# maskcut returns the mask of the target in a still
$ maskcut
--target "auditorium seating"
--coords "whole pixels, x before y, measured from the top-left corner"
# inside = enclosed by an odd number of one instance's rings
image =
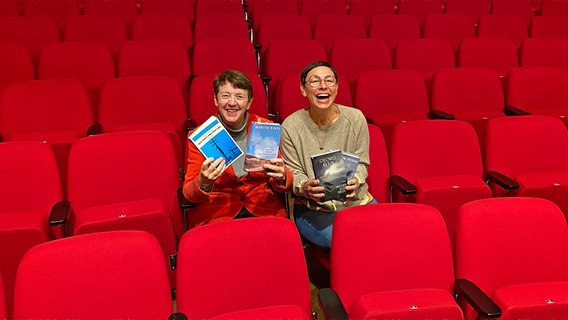
[[[14,317],[18,319],[80,319],[96,318],[105,319],[166,319],[172,311],[172,304],[165,265],[162,259],[162,251],[156,239],[150,234],[139,231],[113,231],[72,237],[42,244],[31,249],[22,260],[16,281]]]
[[[334,41],[340,39],[366,39],[367,35],[366,26],[363,19],[356,15],[334,14],[319,14],[314,22],[313,33],[313,38],[322,42],[329,54]]]
[[[369,146],[369,150],[370,164],[367,168],[368,174],[366,181],[369,187],[369,191],[377,202],[382,203],[390,202],[389,170],[387,150],[383,134],[378,126],[372,124],[368,124],[370,141],[373,141]]]
[[[517,49],[515,45],[510,39],[499,37],[479,37],[475,38],[467,38],[462,40],[459,45],[456,55],[456,62],[458,67],[483,67],[488,68],[496,72],[504,85],[506,75],[509,70],[519,66]]]
[[[56,26],[61,34],[66,25],[68,17],[72,15],[79,15],[80,13],[78,2],[75,0],[23,0],[24,15],[29,16],[41,15],[48,16],[52,18]]]
[[[302,0],[299,12],[302,15],[308,17],[312,25],[315,26],[317,18],[321,15],[347,15],[347,6],[345,0]]]
[[[138,8],[135,0],[115,0],[111,1],[103,0],[83,0],[83,14],[88,15],[110,15],[119,17],[125,26],[128,34],[131,34],[132,26],[138,14]]]
[[[4,319],[8,319],[8,316],[6,308],[5,292],[4,287],[1,280],[2,278],[0,273],[0,318]]]
[[[518,47],[523,39],[528,38],[528,20],[521,16],[515,15],[504,15],[484,15],[480,17],[478,27],[478,37],[484,37],[488,36],[495,37],[503,37],[511,40]]]
[[[15,43],[0,43],[0,70],[3,70],[0,74],[0,95],[6,86],[10,84],[22,81],[33,80],[35,77],[34,67],[29,53],[24,45]]]
[[[177,240],[183,231],[181,214],[176,195],[176,190],[180,185],[178,166],[170,137],[165,133],[157,131],[131,131],[127,132],[100,134],[80,139],[73,144],[69,156],[68,197],[74,213],[67,221],[67,225],[72,234],[76,235],[116,230],[143,230],[152,233],[159,241],[168,266],[174,266]],[[168,267],[171,285],[175,285],[175,274],[172,268]]]
[[[540,12],[541,15],[544,16],[552,15],[557,16],[567,16],[568,14],[568,1],[562,0],[542,0],[542,2]]]
[[[163,39],[180,41],[183,46],[186,50],[190,50],[193,45],[193,33],[190,26],[187,22],[187,18],[185,16],[178,14],[145,14],[137,16],[133,26],[132,36],[132,40],[150,40]]]
[[[516,15],[524,17],[527,21],[533,17],[536,9],[535,7],[535,3],[538,3],[539,9],[540,11],[540,0],[536,1],[532,0],[491,0],[491,14],[496,15]]]
[[[384,40],[394,55],[394,50],[399,40],[410,39],[417,39],[421,37],[421,28],[416,17],[409,15],[378,15],[372,17],[369,26],[369,38],[376,38]]]
[[[214,38],[237,38],[250,40],[250,34],[248,29],[248,25],[242,14],[209,14],[205,15],[201,15],[195,22],[194,31],[195,41],[199,41],[203,39]]]
[[[20,15],[20,7],[18,2],[14,0],[1,0],[0,3],[0,17],[16,17]]]
[[[126,28],[123,22],[119,17],[110,15],[83,15],[79,16],[70,16],[66,27],[64,30],[64,41],[68,42],[89,41],[101,41],[106,43],[114,57],[116,58],[121,47],[127,40],[127,33]]]
[[[0,305],[6,302],[8,314],[12,314],[14,284],[18,265],[22,257],[28,249],[40,243],[53,239],[59,230],[51,230],[48,221],[54,219],[58,219],[57,213],[65,213],[63,199],[58,169],[53,153],[49,146],[37,141],[26,141],[24,142],[8,142],[0,143],[0,176],[2,180],[0,187],[0,215],[2,219],[0,230],[0,267],[4,289],[5,297],[0,295]]]
[[[463,319],[462,312],[453,297],[454,276],[451,245],[444,221],[438,210],[427,205],[402,203],[394,204],[390,203],[350,207],[339,212],[334,221],[331,251],[331,289],[320,289],[319,293],[320,303],[328,319]]]
[[[393,202],[413,202],[430,205],[438,209],[445,220],[449,236],[453,240],[455,217],[461,205],[473,200],[492,197],[491,190],[483,179],[483,172],[482,159],[478,139],[474,129],[469,123],[459,120],[422,120],[397,124],[395,128],[393,134],[389,160],[391,172],[391,183],[393,187]]]
[[[218,74],[227,69],[231,69],[238,70],[245,73],[252,74],[258,74],[258,67],[256,57],[253,46],[250,41],[246,39],[230,38],[214,38],[210,39],[203,39],[195,43],[192,58],[192,76],[198,76],[206,74]]]
[[[568,16],[536,16],[531,19],[530,30],[530,37],[533,38],[543,37],[560,38],[568,38]]]
[[[455,50],[461,40],[465,38],[470,38],[475,36],[475,29],[474,20],[467,14],[452,13],[452,14],[447,13],[445,14],[437,13],[439,14],[430,14],[425,17],[423,29],[423,38],[439,38],[447,40]]]
[[[189,25],[193,24],[195,17],[195,0],[144,0],[140,9],[139,10],[141,14],[180,14],[186,17],[187,21]]]
[[[468,14],[476,25],[478,20],[481,15],[485,15],[490,13],[491,5],[496,2],[492,0],[446,0],[444,4],[444,13],[449,14]]]
[[[416,17],[418,22],[420,26],[423,26],[425,17],[429,14],[442,13],[442,3],[438,0],[399,0],[398,3],[397,14],[404,15],[412,15]]]
[[[19,43],[25,46],[28,50],[36,67],[42,51],[48,44],[60,41],[60,37],[55,24],[52,19],[46,16],[26,16],[22,17],[10,17],[0,18],[0,43]]]
[[[351,0],[349,7],[349,15],[357,15],[363,18],[366,25],[369,25],[371,18],[375,15],[395,15],[395,7],[393,1],[389,0]]]
[[[522,41],[519,51],[519,62],[520,66],[546,66],[568,68],[568,38],[527,38]]]
[[[231,14],[244,15],[244,11],[241,0],[195,0],[195,15],[196,19],[200,16],[210,14]]]
[[[255,48],[258,52],[259,58],[264,59],[264,53],[274,40],[312,40],[312,27],[308,18],[307,17],[294,14],[271,14],[263,18],[256,29],[254,38]]]
[[[548,200],[534,198],[494,198],[475,201],[464,205],[457,216],[454,250],[455,271],[459,297],[465,301],[472,298],[472,304],[487,304],[466,294],[468,292],[483,293],[490,297],[492,302],[500,309],[501,319],[562,319],[568,312],[568,232],[565,219],[560,209]],[[466,319],[475,319],[476,313],[466,311]]]
[[[258,32],[258,28],[264,18],[264,17],[274,15],[298,15],[299,11],[297,3],[295,0],[255,0],[253,1],[249,0],[248,3],[249,4],[248,8],[249,18],[252,22],[252,29],[255,34]]]

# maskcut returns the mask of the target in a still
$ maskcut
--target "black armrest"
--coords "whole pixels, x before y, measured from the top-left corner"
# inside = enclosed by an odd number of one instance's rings
[[[506,190],[510,190],[517,189],[519,188],[519,184],[514,180],[502,173],[495,171],[487,171],[486,174],[486,179],[491,182],[493,182],[499,186]]]
[[[261,48],[262,50],[262,45],[260,44],[254,44],[254,49],[256,52],[260,52]]]
[[[370,118],[366,116],[365,115],[366,122],[369,124],[374,124],[374,121]]]
[[[62,200],[54,204],[50,212],[48,220],[50,226],[60,226],[65,224],[68,219],[70,214],[71,206],[69,201]]]
[[[455,120],[455,116],[442,110],[434,109],[429,112],[429,118],[432,119],[438,119],[451,120]]]
[[[399,191],[404,195],[408,195],[415,194],[417,191],[416,186],[415,186],[410,182],[401,176],[394,175],[390,177],[390,182],[393,187]]]
[[[280,123],[280,124],[284,121],[278,112],[275,113],[269,114],[268,119],[276,123]]]
[[[498,305],[489,297],[476,285],[470,281],[466,279],[456,279],[456,291],[458,295],[458,298],[463,297],[468,304],[472,306],[475,311],[483,318],[496,318],[501,316],[502,312]]]
[[[168,318],[168,320],[188,320],[187,316],[183,313],[179,312],[175,312],[177,313],[172,313]]]
[[[272,79],[270,76],[262,76],[261,78],[263,83],[265,84],[269,83]]]
[[[190,131],[191,130],[195,129],[197,126],[197,124],[195,120],[193,119],[189,119],[189,118],[184,121],[184,126],[186,133]]]
[[[324,314],[326,320],[333,320],[348,319],[348,315],[344,307],[337,294],[333,289],[329,288],[323,288],[318,291],[318,295],[320,306]]]
[[[102,126],[99,124],[93,124],[87,129],[86,136],[88,136],[100,134],[103,132]]]
[[[185,209],[186,209],[190,208],[194,206],[194,204],[188,201],[183,194],[183,187],[179,187],[177,190],[178,203],[179,203],[180,208]]]
[[[508,116],[531,115],[530,114],[530,113],[517,107],[513,106],[505,106],[503,112]]]

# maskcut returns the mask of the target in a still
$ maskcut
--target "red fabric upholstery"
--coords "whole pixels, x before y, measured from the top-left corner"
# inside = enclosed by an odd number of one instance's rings
[[[139,231],[118,231],[76,236],[46,243],[35,247],[28,252],[21,262],[16,282],[15,307],[14,317],[20,319],[46,318],[57,319],[97,318],[114,319],[166,319],[172,311],[172,305],[166,270],[160,246],[154,237],[147,233]]]
[[[26,16],[24,17],[12,17],[0,18],[0,42],[20,43],[24,45],[28,50],[32,59],[36,63],[38,61],[42,51],[48,44],[61,41],[54,21],[49,16]]]
[[[12,310],[14,282],[18,265],[25,252],[32,247],[54,237],[48,225],[48,217],[52,206],[62,199],[62,191],[56,162],[52,151],[49,146],[40,142],[5,142],[0,144],[0,178],[2,182],[0,186],[0,218],[2,222],[0,228],[0,270],[2,270],[3,282],[7,308],[10,315]]]
[[[34,80],[35,76],[34,71],[34,67],[31,58],[27,49],[23,44],[8,43],[0,44],[0,68],[2,71],[0,74],[0,94],[2,93],[5,87],[12,83],[31,80]]]
[[[127,30],[131,30],[133,24],[135,20],[138,13],[138,9],[135,0],[116,0],[112,1],[100,0],[85,0],[83,6],[83,14],[88,15],[113,15],[119,17],[126,26]]]
[[[18,2],[17,1],[9,0],[2,0],[4,1],[0,1],[0,17],[16,17],[20,15],[20,6]]]
[[[79,15],[80,13],[78,3],[76,0],[24,0],[24,15],[28,16],[43,15],[51,17],[55,23],[56,27],[60,30],[63,30],[67,23],[68,17],[72,15]]]
[[[264,53],[274,40],[312,40],[312,27],[308,18],[304,16],[300,16],[296,14],[279,14],[271,14],[264,17],[258,23],[258,27],[254,37],[255,44],[261,45],[260,55],[261,59],[264,57]],[[286,3],[289,1],[279,1],[277,3]]]
[[[293,0],[276,1],[268,0],[247,0],[248,6],[247,10],[249,14],[249,18],[252,19],[253,23],[252,27],[255,34],[259,31],[259,27],[264,18],[269,16],[276,15],[299,15],[299,10],[297,1]]]
[[[479,20],[478,27],[478,37],[484,37],[488,36],[495,37],[502,37],[510,39],[518,47],[523,39],[528,38],[528,21],[523,16],[502,14],[503,15],[482,15]]]
[[[265,307],[248,310],[232,312],[210,318],[208,320],[237,320],[260,319],[307,319],[305,312],[300,306],[294,305],[286,305],[282,306]]]
[[[421,28],[415,16],[411,15],[379,15],[377,16],[373,16],[369,24],[369,38],[376,38],[384,40],[394,54],[394,49],[399,40],[408,39],[416,39],[421,38]]]
[[[568,14],[568,2],[561,0],[542,0],[542,4],[540,10],[541,15],[546,16],[550,15],[557,16],[567,16]]]
[[[397,13],[403,15],[412,15],[416,17],[420,25],[423,25],[426,15],[436,13],[442,13],[442,3],[438,1],[434,0],[399,0],[398,8]]]
[[[8,317],[6,307],[6,303],[4,289],[1,281],[0,282],[0,318],[4,319],[8,319]],[[0,279],[1,279],[1,275],[0,274]]]
[[[211,38],[209,39],[203,39],[196,41],[193,52],[192,59],[192,72],[193,76],[197,76],[205,74],[219,74],[228,69],[234,69],[249,74],[258,74],[257,60],[253,46],[249,39],[235,38]],[[226,48],[231,48],[231,55],[226,55]]]
[[[536,9],[540,10],[540,0],[535,1],[533,0],[518,0],[514,1],[506,0],[491,0],[491,14],[496,15],[516,15],[521,16],[528,20],[533,16]]]
[[[180,241],[178,258],[177,295],[177,306],[179,311],[185,313],[189,319],[201,319],[214,317],[229,313],[228,317],[268,318],[278,313],[277,318],[291,318],[310,319],[310,292],[306,266],[300,238],[294,224],[288,219],[268,217],[227,221],[211,224],[192,229],[186,232]],[[278,311],[263,313],[262,308],[271,309],[276,307]],[[297,312],[301,309],[301,318]],[[286,316],[280,311],[286,311]]]
[[[366,25],[362,17],[356,15],[336,14],[319,14],[315,20],[313,30],[313,38],[322,42],[329,53],[334,41],[338,39],[367,39],[367,34]],[[353,50],[357,50],[355,47]]]
[[[367,167],[368,175],[366,182],[369,186],[369,191],[377,202],[382,203],[389,202],[390,200],[389,171],[387,150],[385,141],[382,133],[378,126],[370,124],[368,125],[370,140],[372,142],[369,146],[370,165]]]
[[[530,38],[538,38],[542,37],[549,38],[568,38],[568,16],[536,16],[532,17],[530,27]]]
[[[568,68],[568,63],[565,58],[568,54],[568,38],[526,38],[521,44],[519,55],[520,66],[547,66]]]
[[[146,0],[142,2],[141,14],[180,14],[185,16],[189,24],[193,23],[195,19],[195,0]]]
[[[510,69],[518,66],[518,56],[515,44],[510,40],[506,38],[496,37],[479,37],[477,38],[467,38],[462,40],[457,51],[456,60],[458,67],[483,67],[488,68],[496,72],[502,80]]]
[[[117,55],[121,47],[127,40],[127,32],[123,21],[118,16],[108,15],[82,15],[80,16],[70,16],[67,25],[64,30],[64,41],[68,42],[85,41],[101,41],[107,44],[108,48],[115,57]]]
[[[214,14],[244,14],[244,12],[241,0],[197,0],[195,4],[195,14],[196,18],[203,15]]]
[[[465,38],[475,37],[475,25],[474,21],[470,15],[465,13],[436,13],[427,15],[424,22],[423,33],[423,38],[439,38],[447,40],[451,44],[453,48],[457,48],[460,41]]]
[[[399,204],[388,203],[347,208],[338,213],[334,222],[334,226],[331,250],[331,288],[337,292],[350,317],[356,319],[380,315],[385,318],[436,319],[462,319],[456,303],[452,302],[453,278],[452,255],[447,230],[441,215],[434,207],[416,204]],[[410,309],[408,305],[416,305],[418,309]]]
[[[247,23],[243,15],[244,14],[210,14],[206,15],[201,15],[195,22],[194,33],[195,41],[200,41],[201,39],[216,38],[237,38],[250,40],[250,36]]]
[[[137,16],[135,22],[134,21],[132,40],[144,40],[163,39],[180,41],[186,50],[190,50],[193,45],[193,34],[190,25],[187,20],[187,17],[181,14],[169,13],[171,14],[146,14]]]
[[[494,298],[503,311],[501,319],[517,319],[521,318],[540,319],[555,319],[555,308],[564,308],[568,297],[566,289],[568,274],[568,228],[562,211],[550,201],[543,199],[519,197],[517,198],[496,198],[477,200],[462,206],[456,220],[454,251],[454,258],[457,278],[465,278],[476,284],[488,295]],[[558,305],[546,305],[546,299],[557,301]]]
[[[349,13],[351,15],[358,15],[364,18],[365,24],[368,26],[373,16],[378,15],[395,15],[395,10],[394,3],[390,0],[350,0]]]
[[[444,12],[448,14],[454,14],[456,13],[461,14],[465,14],[469,15],[474,23],[477,23],[478,18],[482,15],[490,13],[491,5],[496,1],[490,0],[447,0],[444,5]]]
[[[300,14],[308,17],[312,25],[315,26],[317,18],[321,15],[330,14],[332,15],[347,14],[347,3],[342,0],[302,0],[300,7]]]

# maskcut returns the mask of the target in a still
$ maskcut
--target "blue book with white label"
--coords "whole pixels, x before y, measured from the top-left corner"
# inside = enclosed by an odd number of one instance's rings
[[[210,158],[217,159],[223,157],[226,163],[226,168],[230,165],[239,157],[244,153],[242,151],[216,116],[211,116],[188,137],[197,147],[206,158]]]

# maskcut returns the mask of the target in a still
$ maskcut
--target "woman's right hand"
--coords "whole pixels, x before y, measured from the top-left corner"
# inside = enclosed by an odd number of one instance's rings
[[[200,187],[204,189],[211,189],[213,185],[216,180],[224,171],[226,167],[224,158],[220,158],[216,160],[212,159],[214,158],[209,158],[205,159],[201,166],[200,173],[198,180]]]
[[[325,196],[324,191],[324,187],[320,186],[320,182],[316,179],[317,180],[308,180],[303,183],[301,187],[303,192],[306,197],[315,201],[318,202]]]

